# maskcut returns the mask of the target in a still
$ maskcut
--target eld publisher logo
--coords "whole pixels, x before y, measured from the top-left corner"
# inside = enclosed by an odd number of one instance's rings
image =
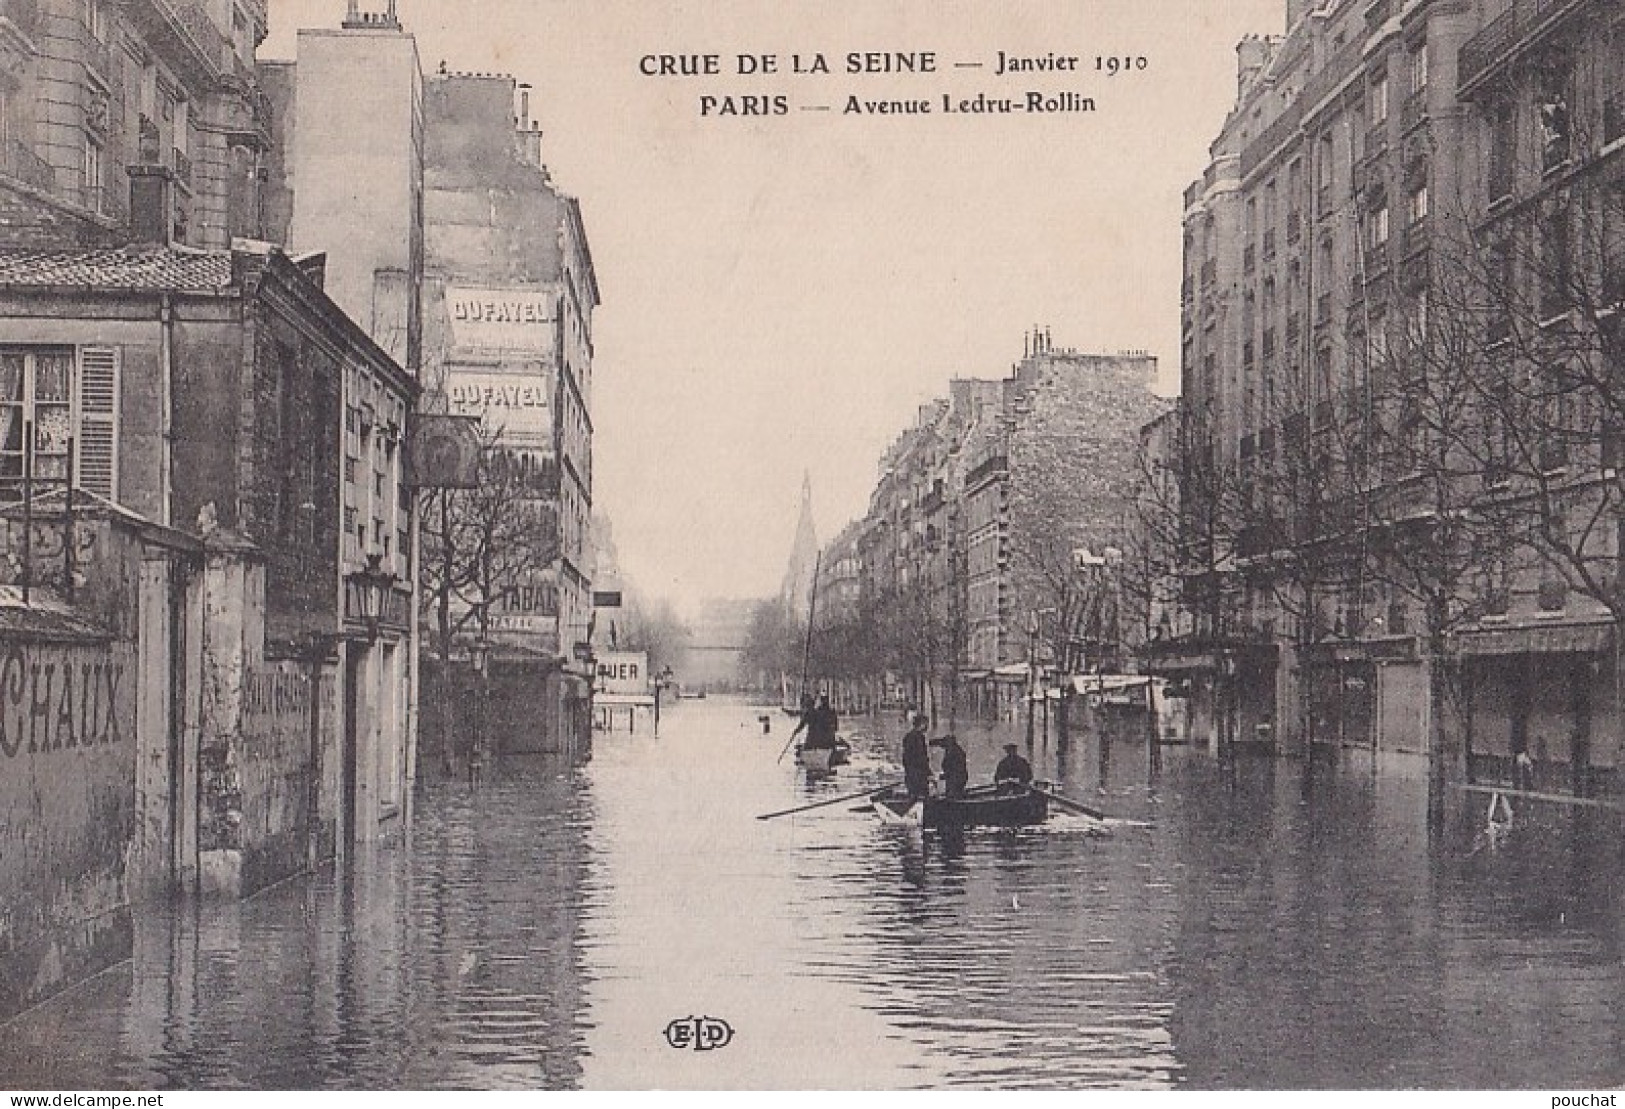
[[[727,1022],[718,1018],[690,1016],[673,1020],[666,1027],[664,1035],[669,1046],[675,1049],[691,1049],[702,1052],[727,1047],[733,1036],[733,1030]]]

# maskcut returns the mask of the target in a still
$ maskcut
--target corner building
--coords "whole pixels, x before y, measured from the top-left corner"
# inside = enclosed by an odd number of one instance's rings
[[[1433,248],[1438,226],[1460,213],[1464,122],[1455,98],[1457,51],[1479,25],[1478,3],[1420,0],[1288,0],[1285,35],[1248,37],[1237,46],[1238,94],[1201,177],[1185,191],[1179,466],[1188,481],[1196,470],[1207,476],[1183,497],[1187,522],[1185,635],[1159,646],[1155,669],[1191,683],[1194,719],[1211,722],[1207,743],[1299,748],[1310,734],[1327,744],[1423,751],[1427,683],[1405,599],[1342,571],[1313,582],[1281,573],[1279,554],[1328,541],[1340,526],[1337,506],[1322,502],[1330,469],[1338,460],[1338,432],[1370,398],[1365,370],[1371,345],[1422,303],[1441,266]],[[1194,523],[1193,510],[1227,518]]]
[[[584,743],[591,678],[583,662],[592,612],[590,523],[592,508],[592,316],[601,299],[579,203],[555,187],[543,163],[540,128],[529,119],[528,96],[509,75],[436,74],[425,88],[425,169],[424,386],[453,413],[480,417],[500,446],[534,469],[557,510],[558,558],[529,589],[518,590],[488,617],[498,668],[542,678],[542,743],[551,749]],[[534,705],[524,710],[535,721]]]

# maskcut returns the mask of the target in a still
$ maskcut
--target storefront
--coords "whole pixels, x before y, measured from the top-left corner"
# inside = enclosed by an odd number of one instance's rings
[[[1458,637],[1463,669],[1468,771],[1472,780],[1514,782],[1535,788],[1584,794],[1608,791],[1618,775],[1619,731],[1613,627],[1609,623],[1474,628]]]

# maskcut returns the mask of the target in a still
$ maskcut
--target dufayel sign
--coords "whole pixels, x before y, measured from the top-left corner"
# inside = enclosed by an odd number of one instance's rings
[[[557,292],[551,288],[525,287],[480,287],[451,285],[445,289],[446,307],[455,346],[465,348],[552,354],[556,345]]]

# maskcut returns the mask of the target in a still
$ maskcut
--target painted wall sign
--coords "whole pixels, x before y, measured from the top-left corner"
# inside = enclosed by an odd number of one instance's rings
[[[551,289],[448,286],[445,291],[447,312],[455,346],[468,348],[527,351],[551,354],[555,350],[556,295]]]
[[[10,759],[82,748],[107,747],[130,739],[132,692],[127,682],[124,663],[99,652],[19,645],[8,648],[0,662],[0,756]]]
[[[462,370],[453,368],[447,372],[446,389],[449,415],[478,418],[487,434],[497,436],[501,442],[512,444],[534,443],[551,447],[553,436],[551,413],[551,382],[539,376]]]
[[[600,692],[616,694],[645,694],[649,692],[647,652],[607,652],[599,655],[596,667],[597,688]]]
[[[504,593],[492,606],[489,612],[489,627],[492,631],[524,634],[531,646],[552,651],[556,649],[559,611],[559,591],[550,571],[541,571]]]

